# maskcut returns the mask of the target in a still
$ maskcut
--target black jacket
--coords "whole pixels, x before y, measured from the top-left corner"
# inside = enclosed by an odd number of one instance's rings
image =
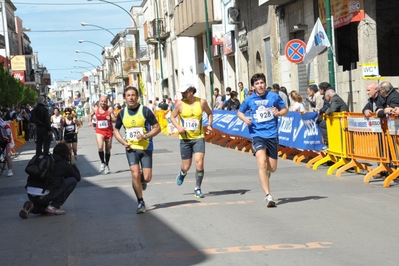
[[[364,107],[362,111],[363,114],[366,111],[364,110],[369,110],[374,113],[379,109],[383,109],[385,103],[385,99],[378,93],[376,98],[370,98],[369,97],[368,102]],[[375,107],[374,105],[375,103]]]
[[[233,102],[231,98],[228,100],[227,100],[223,107],[224,109],[233,111],[237,111],[239,109],[240,105],[240,101],[237,99]]]
[[[48,109],[45,105],[41,104],[39,104],[33,109],[32,114],[34,118],[35,123],[38,128],[40,127],[45,128],[49,131],[51,131],[51,126],[49,112],[48,114]]]
[[[26,186],[41,188],[43,188],[51,190],[58,187],[64,183],[64,179],[71,177],[74,177],[78,182],[82,179],[79,171],[76,165],[71,165],[68,160],[64,159],[58,154],[53,154],[55,162],[55,167],[53,175],[53,179],[51,183],[46,187],[45,181],[38,180],[29,176],[28,177]]]
[[[335,94],[331,99],[330,103],[330,107],[325,111],[326,115],[329,115],[333,113],[334,112],[344,112],[344,111],[348,112],[349,110],[348,106],[347,105],[339,95]]]
[[[389,107],[392,108],[399,107],[399,93],[395,90],[397,89],[392,89],[385,98],[385,102],[383,106],[383,108]],[[381,118],[385,116],[384,111],[383,109],[380,109],[377,114],[379,118],[380,117]]]

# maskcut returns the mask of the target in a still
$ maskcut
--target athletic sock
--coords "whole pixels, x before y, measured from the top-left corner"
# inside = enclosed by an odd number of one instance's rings
[[[201,186],[204,175],[204,170],[198,170],[197,168],[196,173],[196,187],[200,188]]]
[[[101,161],[101,163],[105,163],[104,158],[104,151],[100,151],[98,152],[99,156],[99,157]]]
[[[105,154],[105,157],[106,165],[108,165],[110,160],[111,154],[110,153],[108,154],[109,153]]]

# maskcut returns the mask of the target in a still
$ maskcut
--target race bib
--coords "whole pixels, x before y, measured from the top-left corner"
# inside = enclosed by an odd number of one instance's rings
[[[108,120],[101,120],[97,121],[97,127],[100,129],[108,128],[109,124],[108,125]]]
[[[197,130],[199,126],[199,121],[196,119],[189,119],[184,121],[184,126],[186,130]]]
[[[72,131],[76,128],[75,127],[74,125],[69,125],[67,126],[66,127],[66,131]]]
[[[126,134],[126,139],[132,141],[137,140],[137,135],[144,135],[143,132],[143,128],[128,128]]]
[[[261,108],[257,110],[256,111],[257,121],[261,123],[262,122],[264,122],[272,120],[274,117],[273,113],[272,108]]]

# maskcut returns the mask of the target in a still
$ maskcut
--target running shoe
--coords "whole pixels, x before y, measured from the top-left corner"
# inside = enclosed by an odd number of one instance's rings
[[[109,174],[110,173],[110,169],[108,165],[105,165],[104,172],[104,174]]]
[[[102,163],[100,168],[100,172],[103,172],[105,169],[105,165],[106,164]]]
[[[58,215],[62,215],[66,214],[66,211],[59,208],[57,208],[53,206],[50,205],[45,209],[46,213]]]
[[[202,193],[201,189],[195,189],[194,192],[194,197],[199,198],[204,198],[204,194]]]
[[[267,205],[267,207],[276,207],[276,203],[271,195],[270,194],[266,196],[264,200],[266,201]]]
[[[145,213],[145,203],[144,201],[140,201],[138,205],[136,213],[138,214]]]
[[[23,206],[23,209],[19,212],[19,216],[24,219],[27,219],[30,212],[33,210],[34,206],[32,202],[28,201],[26,201]]]
[[[180,171],[176,178],[177,185],[180,186],[183,184],[184,180],[184,179],[186,175],[182,175],[182,172]]]
[[[77,154],[74,154],[74,160],[77,161],[78,161],[78,157]]]
[[[147,187],[147,183],[146,182],[142,182],[142,190],[145,191]]]
[[[8,177],[12,177],[13,175],[13,171],[12,170],[8,170],[7,178]]]

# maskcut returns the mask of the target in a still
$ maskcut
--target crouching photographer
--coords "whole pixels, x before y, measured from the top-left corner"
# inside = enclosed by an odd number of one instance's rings
[[[37,178],[37,177],[29,175],[27,179],[26,189],[29,200],[25,202],[22,209],[19,214],[21,218],[26,219],[30,213],[37,214],[46,214],[46,213],[58,215],[63,215],[67,211],[60,209],[81,179],[80,173],[73,160],[73,157],[69,148],[66,143],[61,142],[56,145],[53,150],[53,164],[54,170],[51,175],[47,180]]]

